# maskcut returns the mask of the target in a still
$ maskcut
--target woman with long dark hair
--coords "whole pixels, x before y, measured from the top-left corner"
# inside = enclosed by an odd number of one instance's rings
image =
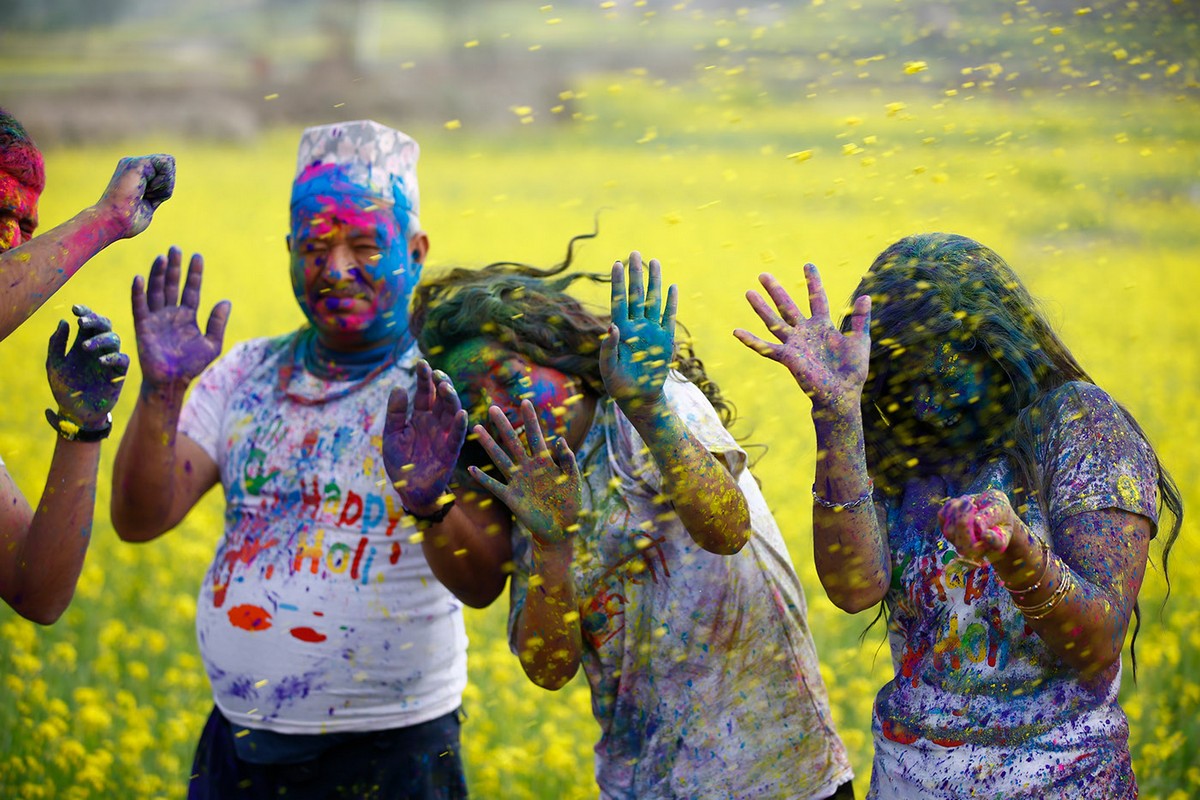
[[[833,326],[816,267],[805,266],[811,314],[807,318],[772,276],[761,276],[774,308],[753,291],[747,299],[779,342],[768,342],[740,329],[734,335],[761,355],[786,365],[812,403],[818,455],[813,493],[815,561],[822,584],[833,603],[852,614],[884,602],[896,675],[878,694],[874,709],[875,754],[870,796],[880,798],[1133,798],[1137,794],[1128,745],[1128,721],[1117,703],[1124,641],[1163,506],[1174,519],[1164,545],[1164,566],[1183,519],[1180,494],[1133,417],[1094,383],[1061,342],[1011,268],[994,251],[961,235],[925,234],[904,238],[880,254],[854,293],[853,308],[839,330]]]
[[[422,350],[454,383],[425,368],[408,418],[408,397],[394,395],[384,435],[384,460],[408,511],[427,521],[424,548],[436,575],[440,559],[495,551],[494,574],[512,571],[509,640],[531,681],[556,690],[584,667],[601,736],[596,748],[596,779],[604,800],[853,797],[850,764],[834,728],[807,623],[805,598],[780,534],[738,445],[723,423],[732,412],[697,360],[675,344],[676,288],[663,289],[658,261],[649,261],[647,281],[639,254],[630,255],[628,287],[620,261],[612,270],[612,316],[593,313],[565,290],[582,275],[503,264],[479,270],[456,270],[419,288],[414,316]],[[483,452],[463,454],[473,481],[452,482],[450,474],[465,434],[468,413]],[[495,546],[497,539],[511,545],[507,559]]]

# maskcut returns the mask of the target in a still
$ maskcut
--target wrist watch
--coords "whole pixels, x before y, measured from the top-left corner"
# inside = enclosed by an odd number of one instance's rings
[[[97,442],[107,438],[111,432],[112,424],[112,418],[111,413],[107,414],[102,427],[90,429],[81,427],[78,423],[47,408],[45,414],[48,422],[62,438],[69,441],[90,442]]]

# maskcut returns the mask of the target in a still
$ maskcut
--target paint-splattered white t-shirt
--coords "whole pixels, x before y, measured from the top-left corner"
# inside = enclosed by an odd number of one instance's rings
[[[602,800],[636,800],[756,798],[786,800],[827,796],[852,776],[846,753],[835,731],[806,618],[806,600],[779,531],[738,446],[698,388],[675,375],[666,382],[666,400],[701,443],[733,471],[750,507],[753,533],[745,547],[732,557],[709,553],[694,542],[663,495],[660,471],[630,422],[609,398],[597,405],[596,418],[576,456],[584,476],[585,515],[575,549],[574,577],[579,599],[584,648],[582,658],[602,736],[595,748],[595,767]],[[524,602],[531,566],[527,538],[514,535],[516,570],[512,587],[510,639]]]
[[[1128,724],[1116,700],[1120,684],[1120,661],[1086,681],[1063,663],[1028,625],[989,564],[978,567],[963,562],[941,534],[936,516],[946,496],[980,493],[993,487],[1012,495],[1015,480],[1006,460],[984,464],[967,487],[950,487],[939,477],[910,480],[900,500],[888,504],[888,533],[894,578],[887,599],[891,617],[891,645],[896,675],[878,694],[874,710],[875,757],[870,797],[882,800],[943,799],[974,797],[1032,800],[1047,798],[1115,800],[1137,796],[1128,747]],[[1110,508],[1121,509],[1156,521],[1157,470],[1152,452],[1106,393],[1090,383],[1069,383],[1045,399],[1036,429],[1038,469],[1046,476],[1048,521],[1033,503],[1022,519],[1052,547],[1056,533],[1073,515]]]
[[[199,378],[181,417],[180,432],[197,442],[218,464],[226,498],[225,530],[199,595],[196,623],[200,649],[219,709],[233,724],[291,734],[383,730],[419,724],[457,709],[466,680],[466,641],[460,603],[434,577],[403,518],[403,510],[383,468],[380,441],[388,394],[396,384],[413,391],[415,347],[377,377],[344,396],[313,404],[302,402],[339,394],[351,384],[323,381],[298,368],[284,393],[280,387],[280,367],[290,362],[293,335],[238,344]]]

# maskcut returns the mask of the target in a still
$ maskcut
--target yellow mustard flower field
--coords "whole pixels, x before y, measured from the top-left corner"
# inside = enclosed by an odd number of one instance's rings
[[[892,672],[882,624],[866,630],[875,612],[849,616],[826,601],[811,563],[812,434],[807,402],[783,369],[748,352],[730,334],[735,327],[759,328],[743,294],[768,270],[803,295],[802,264],[815,262],[839,308],[877,252],[904,234],[935,229],[967,234],[1003,254],[1041,300],[1065,341],[1091,375],[1137,417],[1182,489],[1189,516],[1169,562],[1170,598],[1159,544],[1142,593],[1136,684],[1127,656],[1122,702],[1131,719],[1133,760],[1144,798],[1171,800],[1200,796],[1200,531],[1200,312],[1200,116],[1194,96],[1074,91],[907,93],[901,80],[889,91],[837,93],[780,104],[724,96],[719,88],[689,95],[625,74],[577,88],[574,120],[519,125],[489,136],[450,122],[410,130],[421,142],[422,222],[432,242],[428,272],[504,259],[547,265],[561,261],[569,238],[598,224],[599,235],[579,248],[578,269],[603,270],[635,248],[662,261],[667,278],[680,286],[680,315],[702,360],[739,410],[735,432],[749,449],[808,595],[810,618],[839,729],[851,752],[859,797],[867,790],[871,764],[870,711],[874,694]],[[140,381],[135,358],[103,458],[94,540],[73,605],[56,626],[41,629],[0,608],[0,798],[179,798],[185,795],[193,747],[212,702],[194,638],[195,595],[222,528],[222,498],[214,491],[174,532],[144,546],[119,543],[107,518],[111,460]],[[235,147],[147,137],[101,148],[50,149],[42,217],[47,229],[98,197],[119,155],[168,151],[178,158],[178,189],[143,236],[107,249],[2,346],[5,406],[0,419],[0,454],[29,498],[38,498],[54,442],[41,410],[51,401],[43,367],[46,338],[80,301],[111,317],[128,353],[135,353],[129,298],[130,281],[171,244],[206,255],[205,307],[229,297],[234,305],[226,342],[284,331],[301,323],[286,272],[287,203],[299,130],[288,127]],[[488,610],[465,612],[471,641],[463,746],[473,797],[555,800],[596,797],[590,750],[598,735],[582,675],[557,694],[534,687],[507,648],[504,597]]]

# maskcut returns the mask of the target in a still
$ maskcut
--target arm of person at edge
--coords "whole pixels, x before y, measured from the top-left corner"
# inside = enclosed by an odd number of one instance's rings
[[[389,395],[381,450],[387,472],[407,512],[423,516],[433,515],[450,499],[451,477],[466,436],[467,415],[450,380],[441,372],[435,374],[424,359],[417,364],[416,383],[410,416],[408,394],[398,386]],[[455,504],[440,522],[418,522],[423,529],[422,551],[435,577],[466,605],[477,608],[487,607],[501,594],[508,577],[503,567],[512,560],[508,515],[495,507],[495,502],[480,492],[458,487],[453,497]]]
[[[660,307],[662,283],[660,262],[652,259],[648,266],[648,281],[644,290],[642,256],[634,251],[629,258],[628,287],[622,263],[615,262],[612,272],[612,323],[600,351],[601,374],[607,391],[643,439],[662,475],[664,492],[692,539],[707,551],[727,555],[739,552],[750,536],[750,518],[747,502],[730,471],[700,442],[668,404],[663,391],[674,352],[675,318],[677,303],[677,286],[669,286],[664,305]]]
[[[0,596],[25,618],[46,626],[56,621],[70,604],[85,559],[93,522],[100,441],[70,440],[58,435],[47,480],[35,514],[7,471],[0,467]],[[120,341],[108,320],[76,304],[79,330],[74,344],[68,352],[69,324],[61,320],[48,345],[47,370],[53,394],[57,402],[60,425],[71,425],[83,431],[100,431],[108,425],[108,416],[117,401],[130,358],[119,351]]]
[[[19,246],[0,254],[0,272],[6,276],[6,297],[0,304],[0,340],[4,339],[32,314],[89,260],[116,240],[135,237],[148,227],[158,206],[172,195],[175,178],[175,163],[172,156],[159,154],[121,159],[108,186],[97,203],[81,211],[69,220]]]
[[[474,466],[468,467],[473,478],[511,510],[529,534],[532,560],[525,599],[515,621],[515,640],[522,667],[533,683],[550,690],[561,689],[578,671],[582,653],[582,638],[577,594],[572,571],[575,538],[582,505],[582,485],[575,456],[563,437],[556,438],[551,452],[531,401],[523,400],[520,411],[528,448],[523,444],[504,413],[494,405],[488,412],[500,443],[480,425],[474,428],[480,442],[507,483],[501,483]]]
[[[1120,658],[1129,623],[1145,571],[1153,525],[1146,517],[1116,508],[1080,513],[1067,518],[1054,533],[1055,548],[1043,547],[1013,509],[1006,494],[995,490],[948,500],[939,513],[943,534],[961,556],[974,561],[987,559],[1020,606],[1034,607],[1051,600],[1064,579],[1075,586],[1047,611],[1026,615],[1026,622],[1062,661],[1087,676],[1106,669]]]
[[[173,528],[208,490],[219,481],[219,467],[197,443],[177,430],[186,390],[192,381],[220,354],[231,303],[222,300],[211,311],[204,334],[198,329],[197,320],[204,261],[198,253],[191,258],[186,281],[180,294],[182,252],[173,246],[165,257],[159,256],[153,263],[145,287],[141,275],[133,279],[132,302],[138,353],[143,379],[135,409],[122,438],[114,463],[111,508],[112,524],[124,542],[147,542]]]
[[[748,302],[779,342],[767,342],[739,328],[733,335],[757,353],[786,366],[801,389],[811,400],[817,452],[814,487],[822,497],[833,503],[851,503],[866,495],[871,485],[865,457],[861,397],[868,370],[870,347],[870,296],[860,296],[853,305],[850,333],[844,335],[831,322],[828,301],[815,265],[804,266],[811,314],[806,318],[780,283],[768,273],[759,278],[775,306],[774,310],[756,291],[747,292]],[[882,602],[890,583],[890,554],[881,512],[872,502],[863,502],[851,508],[828,508],[813,502],[814,558],[819,577],[830,600],[841,609],[854,614]]]

